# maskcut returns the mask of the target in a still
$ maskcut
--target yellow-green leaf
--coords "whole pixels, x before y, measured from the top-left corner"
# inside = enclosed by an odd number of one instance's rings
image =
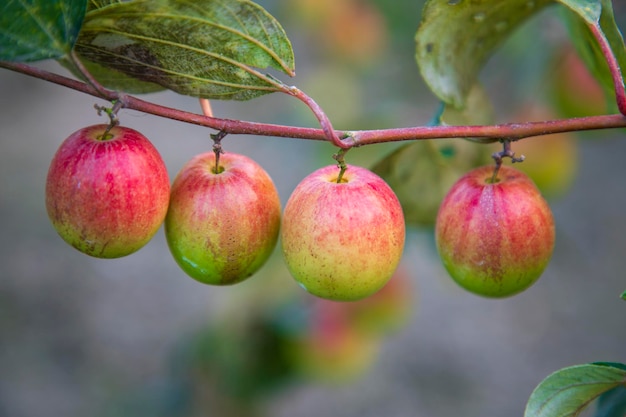
[[[206,98],[243,100],[280,90],[280,84],[271,77],[258,70],[272,68],[293,75],[294,71],[294,57],[290,42],[280,24],[260,6],[247,0],[137,0],[121,3],[100,0],[87,14],[75,49],[82,58],[146,82],[157,84],[182,94]]]

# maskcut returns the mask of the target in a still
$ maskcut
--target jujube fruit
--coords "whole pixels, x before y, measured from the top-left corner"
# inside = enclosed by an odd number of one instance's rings
[[[80,129],[64,140],[52,159],[46,182],[46,208],[54,228],[65,241],[83,253],[100,258],[115,258],[129,255],[144,246],[156,233],[163,221],[168,207],[170,185],[166,167],[156,148],[141,133],[126,127],[114,126],[107,132],[108,125],[100,124]]]
[[[297,282],[310,293],[319,297],[339,301],[351,301],[361,299],[373,294],[383,287],[394,273],[401,258],[405,239],[405,225],[402,209],[396,196],[389,186],[379,177],[365,168],[349,165],[341,181],[337,182],[339,170],[335,165],[322,168],[307,176],[294,190],[285,207],[281,229],[282,250],[288,269]]]
[[[435,232],[437,249],[447,271],[460,286],[477,294],[488,297],[507,297],[528,289],[540,276],[550,261],[555,241],[554,220],[549,206],[528,176],[520,171],[504,165],[500,168],[496,180],[492,182],[494,166],[486,166],[470,171],[456,182],[443,200],[437,218]]]
[[[273,182],[264,169],[248,157],[233,153],[225,153],[219,157],[219,167],[216,167],[216,157],[214,151],[195,156],[179,172],[172,185],[170,205],[165,222],[165,234],[171,252],[178,265],[191,277],[206,284],[226,285],[238,283],[253,275],[266,261],[276,246],[280,224],[280,200]]]

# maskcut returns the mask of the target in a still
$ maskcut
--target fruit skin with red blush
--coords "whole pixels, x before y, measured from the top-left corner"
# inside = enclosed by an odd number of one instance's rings
[[[170,204],[165,223],[165,235],[170,250],[178,265],[190,276],[200,282],[213,285],[229,285],[238,283],[248,278],[264,265],[276,246],[280,224],[281,209],[279,196],[271,178],[261,166],[246,156],[234,153],[223,153],[219,159],[219,168],[216,169],[216,157],[213,151],[194,156],[180,171],[172,184]]]
[[[86,127],[75,132],[63,141],[53,158],[48,171],[46,183],[46,208],[50,219],[58,234],[68,243],[85,254],[100,258],[116,258],[128,255],[140,249],[154,236],[164,219],[168,207],[170,184],[166,167],[159,153],[146,137],[135,130],[126,127],[114,126],[107,132],[108,125],[101,124]]]
[[[348,165],[341,181],[337,182],[340,170],[335,164],[319,169],[303,179],[293,192],[285,207],[281,229],[282,250],[288,269],[296,281],[311,294],[323,298],[339,301],[353,301],[372,295],[384,286],[396,270],[402,255],[405,238],[405,223],[401,206],[392,189],[378,176],[365,168]]]
[[[496,181],[492,182],[494,166],[485,166],[470,171],[456,182],[445,197],[438,212],[435,230],[436,244],[441,260],[451,277],[462,287],[476,294],[487,297],[505,297],[514,295],[526,289],[536,282],[548,264],[553,251],[555,240],[554,220],[549,206],[528,176],[517,169],[506,166],[500,168]]]

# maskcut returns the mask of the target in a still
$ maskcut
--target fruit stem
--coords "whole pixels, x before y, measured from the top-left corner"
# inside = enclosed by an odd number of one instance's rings
[[[224,152],[221,144],[221,140],[228,134],[222,130],[216,134],[211,134],[210,137],[214,141],[213,150],[215,154],[215,166],[213,170],[214,174],[219,174],[220,170],[219,165],[220,155]]]
[[[340,170],[336,181],[337,183],[341,183],[343,179],[344,174],[347,169],[347,165],[345,161],[345,155],[349,149],[350,148],[341,148],[337,153],[333,155],[333,159],[337,160],[337,165]]]
[[[125,105],[121,99],[117,99],[112,102],[113,106],[109,108],[105,106],[100,106],[97,104],[94,105],[94,107],[97,111],[98,115],[102,115],[103,112],[109,116],[110,121],[108,126],[105,131],[104,135],[107,135],[111,129],[115,126],[119,124],[119,119],[117,115],[118,111]]]
[[[525,161],[525,156],[515,157],[515,153],[512,149],[511,145],[512,141],[511,139],[502,139],[500,140],[503,145],[503,150],[492,154],[492,158],[494,159],[496,165],[493,174],[491,178],[491,183],[495,183],[497,180],[497,175],[505,157],[510,157],[513,163],[519,163]]]

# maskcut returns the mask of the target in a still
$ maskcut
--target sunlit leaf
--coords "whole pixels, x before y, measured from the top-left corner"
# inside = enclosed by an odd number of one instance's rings
[[[13,61],[34,61],[53,58],[58,58],[68,54],[74,44],[82,23],[85,12],[86,0],[4,0],[0,10],[0,60]]]
[[[478,75],[484,64],[502,42],[529,17],[536,13],[552,2],[551,0],[428,0],[424,8],[420,25],[416,35],[416,59],[423,77],[432,92],[445,103],[459,109],[465,108],[468,94],[476,83]]]
[[[607,364],[587,364],[568,367],[555,372],[542,381],[535,389],[531,395],[526,408],[525,417],[575,417],[594,400],[604,393],[626,383],[626,370]]]
[[[81,57],[143,81],[157,84],[182,94],[208,98],[245,100],[279,90],[281,86],[273,78],[260,72],[259,69],[271,68],[293,75],[294,67],[294,56],[289,40],[279,23],[261,7],[247,0],[199,0],[192,2],[184,0],[137,0],[130,2],[111,4],[88,12],[75,48]],[[100,0],[99,6],[108,2]]]
[[[626,67],[626,49],[622,35],[616,24],[611,1],[607,0],[558,0],[567,6],[563,16],[570,33],[571,38],[579,54],[583,59],[594,76],[601,84],[609,101],[615,109],[615,101],[614,82],[605,58],[597,41],[590,30],[588,25],[597,26],[601,34],[611,46],[611,52],[616,57],[622,72]]]

